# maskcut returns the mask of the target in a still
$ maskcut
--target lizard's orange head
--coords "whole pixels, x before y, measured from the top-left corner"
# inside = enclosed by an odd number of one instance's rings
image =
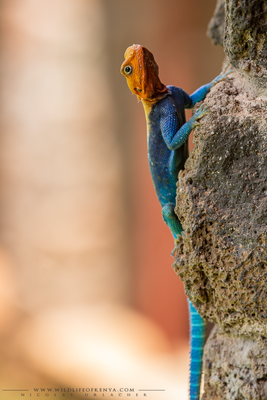
[[[144,47],[140,45],[131,45],[126,51],[124,56],[125,60],[121,67],[121,73],[126,77],[128,86],[133,93],[137,95],[138,99],[153,103],[164,97],[168,94],[168,90],[165,85],[162,84],[159,78],[159,69],[152,53]]]

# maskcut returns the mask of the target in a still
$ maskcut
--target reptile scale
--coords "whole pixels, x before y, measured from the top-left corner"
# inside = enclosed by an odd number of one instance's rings
[[[125,60],[121,67],[121,73],[125,76],[130,89],[143,104],[147,125],[147,141],[149,166],[155,190],[162,208],[162,215],[165,222],[169,227],[175,239],[184,232],[182,226],[174,211],[176,196],[176,187],[179,171],[183,168],[188,155],[188,138],[190,133],[195,126],[199,125],[198,121],[208,112],[208,107],[203,104],[187,122],[185,118],[185,109],[193,108],[196,103],[202,101],[214,85],[224,79],[232,70],[221,74],[212,81],[196,90],[192,95],[188,95],[183,89],[173,86],[166,86],[159,80],[159,69],[152,53],[143,46],[134,44],[127,49],[124,56]],[[205,322],[198,313],[190,301],[188,299],[190,315],[190,381],[189,392],[190,400],[198,400],[200,395],[200,389],[202,370],[202,360],[205,336]]]

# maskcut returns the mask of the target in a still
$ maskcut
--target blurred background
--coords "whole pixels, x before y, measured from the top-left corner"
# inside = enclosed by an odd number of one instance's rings
[[[126,398],[128,388],[135,388],[131,398],[145,394],[150,399],[187,399],[188,351],[188,327],[187,304],[182,284],[171,268],[173,240],[161,217],[161,211],[151,182],[146,155],[146,126],[142,106],[130,92],[120,71],[125,49],[134,43],[141,44],[152,51],[160,68],[160,77],[163,83],[176,85],[190,93],[219,74],[223,58],[223,49],[214,47],[206,36],[206,29],[215,7],[215,0],[198,1],[170,0],[137,0],[130,2],[118,0],[0,0],[0,316],[0,397],[4,399],[28,398],[32,396],[65,398],[93,398],[93,392],[82,392],[76,388],[124,388],[122,396]],[[73,391],[59,392],[54,388],[68,388]]]

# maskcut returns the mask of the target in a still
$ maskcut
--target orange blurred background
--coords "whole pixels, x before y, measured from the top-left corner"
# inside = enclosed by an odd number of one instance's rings
[[[146,127],[142,106],[131,93],[119,71],[125,49],[134,43],[140,43],[152,51],[160,68],[160,77],[163,83],[176,85],[190,93],[219,74],[223,58],[223,49],[213,47],[206,35],[207,25],[215,8],[215,1],[150,0],[129,2],[118,0],[3,0],[0,5],[0,101],[1,105],[0,166],[0,270],[1,282],[0,333],[1,337],[0,382],[1,399],[21,399],[21,388],[26,399],[35,387],[112,387],[163,388],[163,392],[149,393],[149,399],[185,399],[187,395],[188,331],[187,304],[182,284],[171,268],[173,240],[161,217],[161,211],[151,182],[146,155]],[[84,398],[84,393],[73,392],[73,396]],[[60,399],[63,393],[53,392]]]

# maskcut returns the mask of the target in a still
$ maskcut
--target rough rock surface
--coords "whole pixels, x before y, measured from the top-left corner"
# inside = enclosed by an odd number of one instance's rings
[[[266,22],[267,14],[267,0],[226,0],[225,5],[226,18],[225,23],[224,49],[231,62],[234,67],[243,73],[258,92],[266,92],[267,88],[267,26]]]
[[[195,147],[179,175],[176,211],[183,225],[184,232],[176,247],[174,269],[184,283],[186,293],[201,315],[217,325],[217,330],[207,342],[204,355],[205,375],[203,400],[211,399],[216,400],[263,400],[267,398],[267,210],[267,99],[256,95],[243,76],[235,71],[224,81],[216,85],[205,99],[205,104],[209,105],[210,111],[200,122],[194,133]]]
[[[232,73],[226,80],[216,85],[205,99],[205,104],[209,105],[210,111],[200,122],[200,126],[195,129],[194,136],[195,147],[186,163],[184,171],[180,172],[178,186],[176,211],[183,225],[184,233],[176,248],[174,268],[184,283],[187,295],[203,317],[217,324],[224,332],[254,336],[259,335],[267,337],[267,149],[267,120],[266,116],[267,98],[256,97],[239,73]]]
[[[261,338],[257,340],[248,339],[241,337],[231,337],[220,334],[214,330],[205,349],[205,392],[201,400],[216,400],[220,399],[227,400],[239,400],[243,399],[260,400],[266,399],[267,385],[266,379],[267,373],[267,366],[266,362],[267,356],[267,338]]]
[[[267,400],[267,207],[267,16],[267,0],[217,0],[216,10],[210,23],[208,33],[215,44],[223,44],[225,51],[236,71],[229,76],[227,80],[216,85],[205,99],[205,104],[210,105],[210,113],[203,118],[194,133],[195,147],[185,165],[185,170],[179,174],[176,211],[183,224],[184,232],[176,247],[174,269],[183,281],[187,295],[204,318],[215,323],[216,327],[205,346],[204,361],[204,394],[201,400]]]

